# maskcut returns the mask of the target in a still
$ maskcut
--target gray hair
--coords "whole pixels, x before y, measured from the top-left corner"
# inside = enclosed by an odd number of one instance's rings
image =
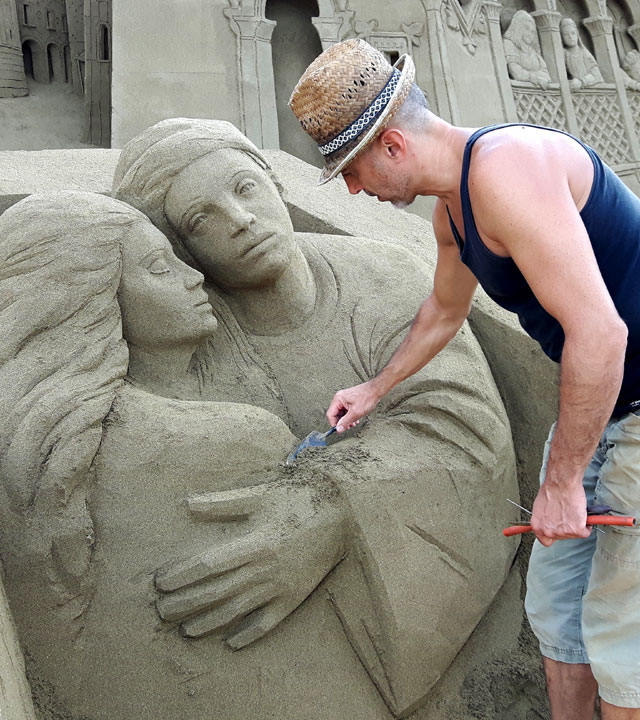
[[[420,132],[425,130],[429,123],[431,117],[431,113],[425,93],[421,90],[417,84],[414,82],[405,100],[390,122],[390,126],[395,126],[413,132]]]

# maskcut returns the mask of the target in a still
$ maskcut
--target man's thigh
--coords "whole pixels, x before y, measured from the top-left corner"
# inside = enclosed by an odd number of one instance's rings
[[[589,663],[583,639],[582,628],[582,604],[589,580],[592,559],[596,545],[595,532],[587,538],[557,541],[548,548],[536,541],[532,550],[527,578],[526,612],[533,631],[539,640],[541,653],[552,660],[568,663]],[[604,456],[605,445],[601,443],[585,473],[583,481],[587,502],[592,504]],[[551,430],[546,444],[540,478],[543,483],[554,425]]]
[[[593,558],[591,575],[583,610],[583,633],[594,676],[598,683],[601,696],[608,702],[616,706],[636,708],[640,707],[640,528],[609,528],[597,537],[597,548]],[[596,502],[609,505],[618,513],[640,517],[640,416],[630,414],[607,428],[606,437],[608,448],[595,495]]]

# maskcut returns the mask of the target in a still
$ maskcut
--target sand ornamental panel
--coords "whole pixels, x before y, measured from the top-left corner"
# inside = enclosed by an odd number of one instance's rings
[[[299,435],[320,418],[330,388],[371,374],[395,347],[431,280],[429,271],[409,252],[365,239],[295,234],[264,159],[231,125],[186,123],[185,134],[159,138],[157,128],[124,151],[116,188],[133,199],[141,182],[148,211],[172,188],[171,216],[186,198],[190,210],[181,233],[190,245],[195,229],[218,236],[224,275],[204,277],[177,259],[163,234],[136,211],[98,195],[31,196],[0,217],[0,297],[13,296],[10,313],[0,315],[3,334],[0,538],[9,594],[46,718],[61,714],[126,720],[133,706],[144,720],[223,717],[230,720],[352,717],[363,720],[401,716],[420,705],[486,611],[506,575],[515,549],[499,533],[512,514],[502,499],[516,493],[511,438],[503,407],[481,351],[467,327],[437,363],[396,394],[357,434],[288,468],[281,464]],[[223,205],[206,220],[187,197],[199,175]],[[280,325],[285,308],[261,302],[254,273],[277,277],[272,298],[285,289],[292,314]],[[227,234],[251,202],[257,233]],[[235,244],[270,241],[244,262],[232,253]],[[255,403],[273,391],[270,401],[287,422]],[[284,277],[277,271],[285,258],[296,273]],[[238,306],[240,277],[247,301]]]
[[[640,147],[634,110],[635,102],[630,91],[636,90],[636,82],[626,68],[634,51],[630,49],[635,30],[629,23],[629,14],[614,2],[599,8],[602,13],[581,19],[578,8],[566,2],[560,4],[558,9],[538,9],[530,13],[520,9],[514,13],[503,35],[503,45],[517,119],[521,121],[551,126],[571,132],[593,147],[622,176],[631,176],[640,163]],[[509,17],[509,10],[503,10],[503,21]]]

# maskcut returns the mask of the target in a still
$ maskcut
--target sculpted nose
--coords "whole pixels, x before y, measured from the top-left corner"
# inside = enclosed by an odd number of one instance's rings
[[[249,210],[240,203],[236,202],[231,202],[226,208],[226,215],[229,222],[230,222],[232,234],[235,235],[243,231],[247,230],[256,219],[255,214]]]
[[[189,266],[185,264],[184,285],[186,289],[191,290],[195,289],[203,285],[204,279],[204,275],[200,272]]]

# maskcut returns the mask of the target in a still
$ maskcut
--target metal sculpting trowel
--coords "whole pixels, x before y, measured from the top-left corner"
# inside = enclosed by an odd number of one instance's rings
[[[306,436],[289,454],[286,460],[286,464],[289,465],[293,463],[301,452],[310,447],[327,447],[327,438],[336,431],[336,427],[332,426],[327,432],[313,431]]]
[[[310,447],[327,447],[327,438],[335,432],[336,432],[336,426],[332,426],[327,432],[313,431],[306,436],[288,455],[286,461],[287,466],[293,463],[301,452]],[[347,410],[343,408],[338,414],[338,418],[343,417],[347,412]]]

